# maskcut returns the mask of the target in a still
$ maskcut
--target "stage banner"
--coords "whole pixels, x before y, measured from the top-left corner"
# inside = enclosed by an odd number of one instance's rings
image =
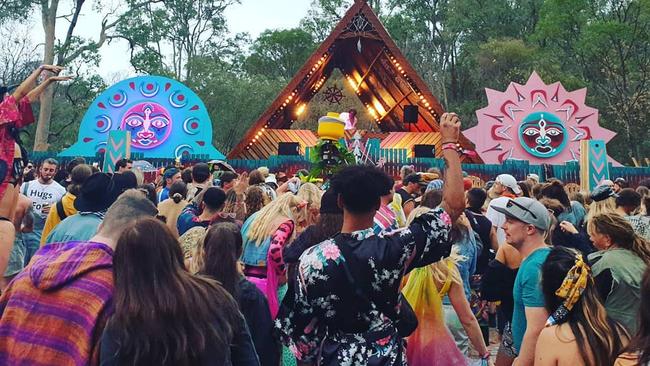
[[[106,144],[106,150],[103,167],[102,171],[108,173],[114,173],[115,164],[121,159],[130,157],[131,143],[131,133],[128,131],[114,130],[116,131],[109,131],[108,140]]]
[[[581,190],[589,192],[599,185],[604,180],[610,179],[609,172],[609,167],[606,148],[606,144],[604,140],[582,140],[580,146],[580,180]]]

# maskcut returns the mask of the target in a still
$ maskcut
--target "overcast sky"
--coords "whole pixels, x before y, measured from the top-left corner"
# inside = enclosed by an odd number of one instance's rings
[[[296,27],[302,18],[306,16],[311,0],[241,0],[241,4],[234,5],[227,9],[226,14],[229,30],[233,33],[248,32],[254,38],[267,29],[283,29]],[[105,45],[99,50],[102,58],[98,73],[108,81],[113,82],[115,78],[121,78],[135,74],[130,66],[128,45],[127,41],[114,41],[109,45]],[[101,15],[92,8],[91,3],[87,3],[75,31],[77,35],[97,39],[99,33],[101,21]],[[43,32],[40,19],[34,18],[32,29],[32,37],[35,44],[43,43]],[[60,39],[64,38],[67,27],[65,21],[61,20],[57,29],[57,35]],[[116,2],[120,0],[112,0]]]

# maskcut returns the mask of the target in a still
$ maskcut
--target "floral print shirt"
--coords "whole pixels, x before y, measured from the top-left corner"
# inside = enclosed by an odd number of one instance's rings
[[[318,362],[322,365],[406,365],[402,338],[398,335],[394,322],[382,309],[394,309],[394,313],[399,313],[398,299],[400,285],[403,275],[413,269],[433,263],[449,255],[451,248],[449,237],[451,218],[439,207],[419,216],[409,227],[386,234],[375,235],[372,228],[347,234],[339,234],[309,249],[301,256],[295,276],[291,279],[293,291],[286,296],[275,324],[280,331],[283,343],[290,348],[298,360],[309,362]],[[344,258],[343,252],[348,253],[355,258]],[[352,285],[349,274],[354,273]]]

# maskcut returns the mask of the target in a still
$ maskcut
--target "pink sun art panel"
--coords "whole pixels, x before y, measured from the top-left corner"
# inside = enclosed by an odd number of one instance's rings
[[[524,85],[512,82],[504,92],[487,89],[488,106],[476,111],[478,125],[464,131],[464,135],[475,143],[477,152],[485,163],[500,164],[509,159],[526,160],[533,164],[563,164],[569,161],[578,161],[580,157],[580,141],[596,139],[609,141],[617,134],[600,126],[598,122],[598,110],[585,105],[586,88],[569,92],[558,82],[546,85],[535,71]],[[619,164],[610,158],[610,162]]]

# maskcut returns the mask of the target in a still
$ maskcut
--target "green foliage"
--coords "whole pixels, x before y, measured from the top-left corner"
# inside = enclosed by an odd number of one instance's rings
[[[311,181],[321,178],[331,177],[345,166],[355,164],[356,160],[353,154],[339,141],[335,141],[319,139],[317,143],[310,151],[309,159],[312,164],[312,167],[306,180]],[[328,145],[330,144],[339,152],[335,159],[337,163],[332,165],[327,163],[322,159],[324,152],[324,146]]]
[[[623,162],[650,157],[650,131],[647,127],[650,109],[650,0],[369,0],[369,4],[374,8],[399,47],[446,109],[459,112],[466,126],[475,124],[475,111],[486,105],[485,87],[504,91],[511,81],[524,82],[534,70],[547,82],[561,81],[568,90],[589,87],[587,104],[600,110],[600,123],[620,134],[607,146],[612,156]],[[214,122],[214,144],[225,153],[231,149],[300,68],[314,50],[329,34],[354,0],[315,0],[297,29],[267,30],[252,40],[248,34],[228,35],[223,11],[236,0],[185,0],[153,1],[127,0],[127,11],[119,16],[109,37],[127,39],[131,49],[130,60],[137,72],[170,76],[184,82],[204,100]],[[340,73],[335,72],[292,127],[316,129],[318,118],[329,111],[359,110],[359,127],[367,129],[377,128]],[[76,131],[65,124],[74,119],[81,120],[81,109],[101,87],[93,76],[76,80],[67,93],[60,87],[56,90],[51,141],[55,147],[70,144]],[[97,63],[97,49],[101,44],[73,35],[65,44],[56,44],[56,51],[67,56],[80,49],[72,65]],[[0,21],[25,18],[34,3],[29,0],[0,0]],[[6,59],[17,67],[1,69],[3,79],[15,78],[32,61],[30,55]],[[343,89],[344,97],[341,105],[331,105],[322,98],[329,85]]]
[[[263,112],[267,106],[282,88],[284,84],[274,79],[270,79],[262,75],[256,75],[244,77],[229,69],[229,65],[211,58],[204,58],[194,61],[194,77],[187,82],[188,87],[194,90],[204,102],[212,120],[213,128],[213,142],[218,149],[224,152],[229,152],[239,141],[250,126]]]
[[[27,20],[31,12],[32,7],[34,2],[33,0],[0,0],[0,24],[13,20],[17,20],[22,21]]]
[[[251,47],[252,53],[246,59],[244,63],[244,68],[247,73],[254,75],[264,75],[271,78],[280,78],[288,80],[300,69],[317,46],[311,34],[301,29],[290,29],[288,30],[268,30],[262,33],[253,43]]]

